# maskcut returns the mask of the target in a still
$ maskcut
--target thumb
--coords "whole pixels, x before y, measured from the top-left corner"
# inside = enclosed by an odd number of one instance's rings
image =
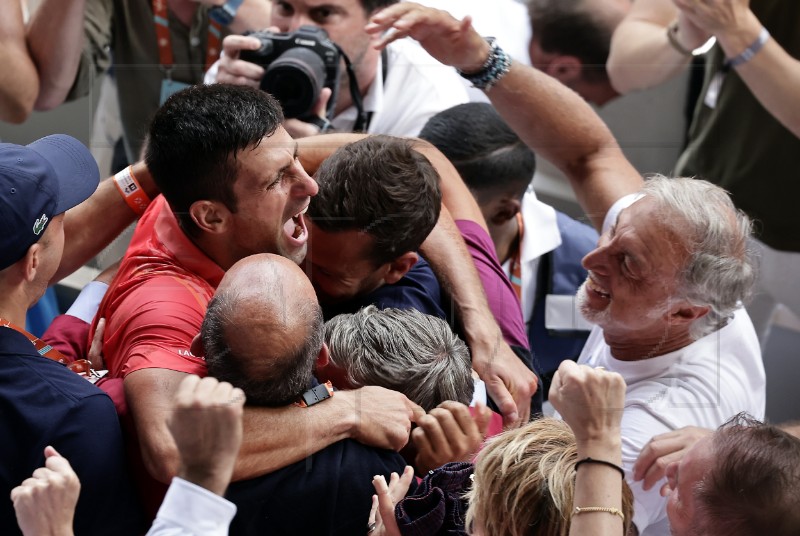
[[[327,117],[327,109],[328,103],[332,95],[332,91],[331,88],[325,87],[320,91],[320,95],[318,99],[313,108],[312,113],[317,116],[324,119]]]
[[[515,427],[518,423],[519,419],[518,408],[512,396],[500,378],[493,378],[486,382],[487,388],[492,399],[498,407],[503,416],[504,428]]]

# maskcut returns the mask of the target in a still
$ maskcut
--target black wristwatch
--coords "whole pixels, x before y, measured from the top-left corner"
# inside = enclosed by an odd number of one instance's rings
[[[333,397],[334,391],[331,382],[325,382],[310,389],[301,395],[300,400],[295,403],[298,407],[308,407]]]
[[[233,21],[240,7],[244,0],[228,0],[221,6],[215,6],[209,10],[209,17],[220,24],[226,26],[230,25]]]

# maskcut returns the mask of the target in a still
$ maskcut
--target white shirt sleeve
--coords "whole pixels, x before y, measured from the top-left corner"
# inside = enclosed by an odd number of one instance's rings
[[[229,501],[201,487],[180,478],[174,477],[154,522],[146,536],[227,536],[230,523],[235,515],[237,510],[236,506]]]
[[[98,281],[92,281],[83,288],[78,296],[68,310],[66,314],[80,319],[87,323],[92,323],[101,302],[109,287],[108,284]]]

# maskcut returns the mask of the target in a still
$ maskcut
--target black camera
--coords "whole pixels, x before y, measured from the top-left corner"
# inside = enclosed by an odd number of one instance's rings
[[[287,33],[255,32],[248,34],[262,41],[259,50],[241,51],[240,58],[265,67],[266,71],[261,81],[260,88],[275,97],[282,105],[285,117],[290,118],[301,117],[310,114],[313,106],[317,102],[321,90],[325,87],[331,88],[332,94],[328,102],[326,113],[328,118],[332,117],[338,91],[340,71],[340,53],[338,47],[330,40],[326,31],[314,26],[302,26],[294,32]]]

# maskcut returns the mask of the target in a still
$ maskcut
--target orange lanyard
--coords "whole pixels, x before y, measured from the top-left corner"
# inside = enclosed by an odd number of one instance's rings
[[[521,259],[524,229],[522,214],[518,212],[516,216],[519,231],[518,238],[517,247],[511,260],[510,273],[510,279],[513,288],[519,299],[521,300],[522,298]]]
[[[26,337],[33,345],[35,349],[41,356],[52,360],[64,365],[70,370],[88,378],[91,371],[91,364],[87,359],[82,359],[71,362],[59,351],[37,337],[7,320],[0,318],[0,327],[6,327],[14,330]]]
[[[174,59],[169,28],[169,24],[167,4],[167,0],[152,0],[153,15],[159,50],[159,62],[163,69],[169,74],[174,64]],[[209,20],[205,70],[207,71],[218,58],[221,48],[221,28],[220,24],[213,20]]]

